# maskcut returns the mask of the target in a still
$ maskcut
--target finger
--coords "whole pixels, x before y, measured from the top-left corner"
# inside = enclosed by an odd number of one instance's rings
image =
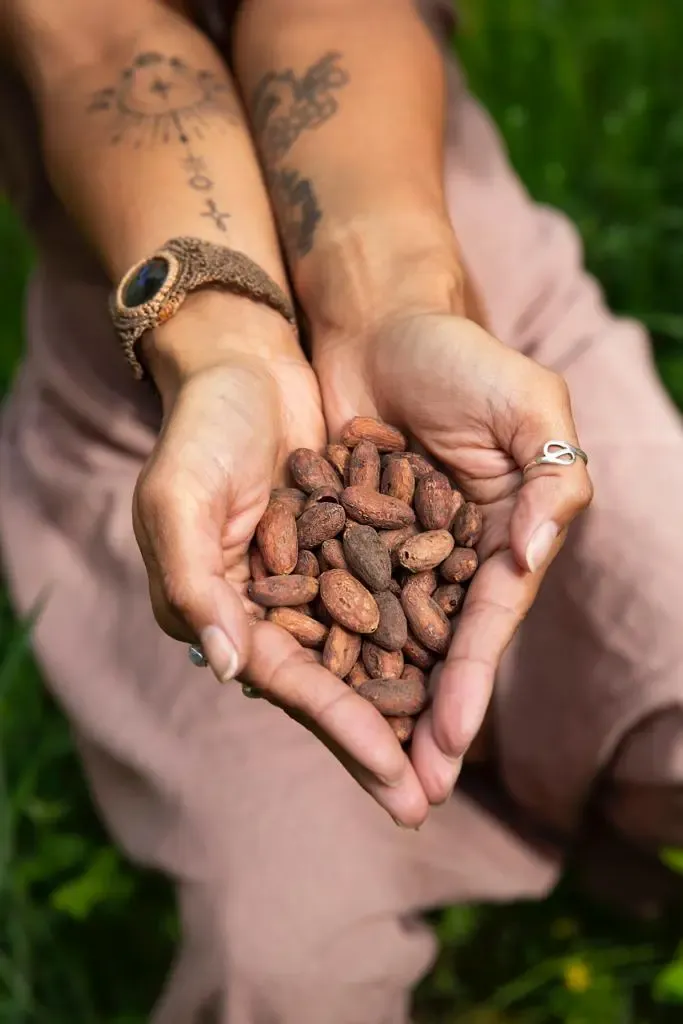
[[[249,624],[241,596],[225,576],[225,565],[218,520],[204,503],[192,498],[196,483],[177,471],[170,480],[162,478],[158,485],[152,476],[136,495],[134,523],[136,534],[148,572],[153,609],[160,626],[172,636],[187,642],[199,640],[214,672],[222,683],[232,679],[247,660],[250,644]]]
[[[282,707],[293,717],[302,722],[322,739],[360,783],[395,819],[407,827],[418,827],[427,815],[428,803],[413,768],[390,727],[373,707],[340,679],[325,669],[285,631],[267,622],[254,624],[251,657],[242,678],[258,688],[263,696]]]
[[[496,671],[505,650],[535,597],[540,581],[540,574],[528,574],[518,566],[509,550],[494,555],[481,566],[470,587],[447,658],[432,680],[433,700],[430,708],[417,724],[411,747],[411,759],[430,803],[440,803],[449,797],[459,773],[464,754],[481,727],[491,695]]]
[[[512,516],[510,527],[510,544],[519,565],[528,571],[534,572],[547,563],[552,551],[558,549],[557,539],[577,515],[589,505],[594,493],[585,462],[578,456],[572,464],[543,464],[530,467],[525,473]],[[538,392],[546,396],[543,403],[536,411],[525,415],[524,426],[517,431],[513,441],[513,454],[521,470],[540,454],[548,441],[556,439],[574,446],[579,444],[573,420],[567,387],[559,376],[547,374],[545,387]]]

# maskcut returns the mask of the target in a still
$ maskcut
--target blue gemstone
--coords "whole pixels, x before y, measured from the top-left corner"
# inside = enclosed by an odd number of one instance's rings
[[[123,296],[123,303],[129,308],[138,306],[148,301],[157,295],[167,278],[169,271],[169,263],[162,257],[155,257],[144,264],[131,279],[125,289]]]

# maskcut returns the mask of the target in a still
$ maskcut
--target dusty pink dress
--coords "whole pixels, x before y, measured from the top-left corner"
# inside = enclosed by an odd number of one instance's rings
[[[563,372],[571,388],[580,437],[590,455],[596,503],[572,533],[500,673],[495,696],[495,754],[492,768],[469,779],[418,834],[399,831],[311,736],[266,703],[244,699],[238,686],[222,688],[189,665],[185,648],[160,633],[150,612],[146,578],[131,528],[131,498],[137,475],[155,440],[159,417],[154,401],[131,379],[106,315],[108,284],[46,186],[29,108],[16,87],[0,90],[0,169],[36,240],[40,258],[28,291],[26,358],[3,415],[0,445],[0,535],[4,568],[17,606],[24,613],[43,600],[34,643],[48,683],[72,722],[95,799],[111,833],[131,856],[169,872],[178,882],[185,931],[177,962],[153,1019],[159,1024],[217,1021],[238,1024],[397,1024],[407,1019],[410,988],[430,965],[434,941],[417,916],[424,908],[455,901],[539,895],[555,882],[568,844],[577,836],[590,798],[639,865],[639,852],[665,842],[683,844],[683,436],[681,421],[655,376],[647,340],[640,325],[610,315],[595,282],[584,273],[578,235],[563,216],[533,203],[511,170],[490,119],[466,92],[452,67],[446,181],[453,221],[496,333],[504,342]],[[631,877],[630,891],[641,903],[655,895]]]

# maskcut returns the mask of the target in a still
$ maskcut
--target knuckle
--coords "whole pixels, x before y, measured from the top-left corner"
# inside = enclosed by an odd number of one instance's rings
[[[190,619],[195,605],[196,597],[193,587],[184,576],[174,571],[169,571],[163,573],[163,592],[166,603],[174,615],[186,620]]]
[[[569,396],[569,390],[565,378],[558,373],[548,369],[544,369],[545,379],[545,385],[549,392],[559,404],[567,404]]]
[[[136,487],[135,499],[138,512],[143,523],[148,524],[156,522],[168,502],[168,489],[165,481],[156,474],[150,473],[141,476]]]
[[[592,502],[594,495],[594,486],[589,476],[585,473],[577,489],[576,498],[576,502],[579,510],[586,509]]]
[[[179,640],[188,639],[188,631],[183,621],[179,620],[169,605],[167,601],[163,586],[156,572],[151,572],[149,578],[150,597],[153,614],[157,625],[166,633],[174,639]]]

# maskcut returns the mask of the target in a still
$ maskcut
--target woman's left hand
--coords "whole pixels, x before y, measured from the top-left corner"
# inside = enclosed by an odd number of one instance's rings
[[[314,365],[319,378],[328,428],[334,437],[353,415],[375,415],[405,430],[431,454],[443,463],[467,498],[483,507],[484,527],[478,550],[482,566],[472,582],[444,665],[433,674],[433,703],[417,724],[412,744],[412,760],[430,802],[441,803],[451,794],[465,753],[482,725],[500,659],[535,597],[547,567],[561,547],[569,524],[590,502],[593,491],[585,465],[579,458],[572,466],[540,465],[523,475],[521,471],[553,438],[578,445],[567,389],[562,378],[502,344],[472,321],[456,316],[416,315],[393,318],[364,338],[318,345]]]

